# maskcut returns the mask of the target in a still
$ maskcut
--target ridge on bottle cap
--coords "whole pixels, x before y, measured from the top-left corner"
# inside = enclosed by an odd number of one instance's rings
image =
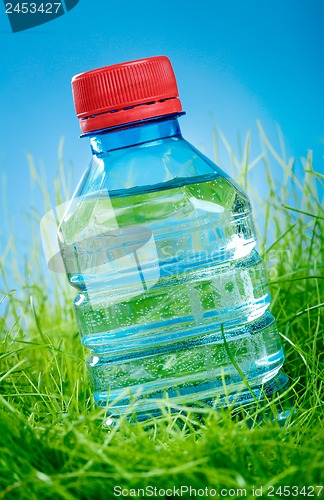
[[[170,61],[166,56],[157,56],[104,67],[82,73],[72,77],[72,89],[75,107],[82,133],[88,133],[107,128],[147,119],[181,112],[182,108],[175,77]]]

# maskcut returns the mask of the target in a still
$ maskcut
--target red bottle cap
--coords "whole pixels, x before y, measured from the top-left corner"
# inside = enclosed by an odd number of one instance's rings
[[[178,93],[176,79],[169,59],[165,56],[159,56],[122,63],[105,67],[82,73],[72,78],[72,88],[75,107],[82,133],[87,133],[106,128],[170,114],[181,112],[182,108]]]

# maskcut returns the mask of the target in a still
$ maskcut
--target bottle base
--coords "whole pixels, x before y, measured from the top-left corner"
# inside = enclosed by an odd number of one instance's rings
[[[158,398],[143,398],[140,393],[126,396],[125,392],[111,402],[108,393],[94,393],[94,400],[96,405],[107,409],[107,425],[111,425],[122,416],[126,416],[129,420],[142,421],[155,417],[161,417],[167,411],[173,413],[180,412],[184,413],[192,411],[202,415],[212,408],[216,410],[225,409],[235,410],[237,415],[240,410],[242,414],[252,414],[258,407],[260,411],[256,421],[262,420],[267,416],[272,420],[276,420],[281,426],[294,412],[293,406],[290,400],[283,395],[289,388],[289,381],[286,374],[281,370],[272,378],[263,384],[245,386],[241,384],[241,389],[234,392],[230,391],[230,387],[226,385],[204,398],[198,390],[200,397],[195,399],[182,396],[172,397],[167,393]],[[268,408],[271,401],[271,410]]]

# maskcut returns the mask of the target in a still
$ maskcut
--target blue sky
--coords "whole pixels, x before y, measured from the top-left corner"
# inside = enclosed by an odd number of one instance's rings
[[[167,0],[162,2],[124,0],[120,2],[80,0],[78,5],[64,16],[39,27],[13,34],[5,14],[4,7],[0,6],[1,73],[0,86],[0,136],[1,197],[6,194],[7,210],[3,216],[1,245],[5,245],[9,232],[23,233],[22,212],[27,212],[33,203],[41,213],[42,208],[39,198],[30,196],[30,182],[26,152],[32,153],[38,166],[43,164],[49,183],[57,171],[57,150],[60,137],[65,137],[65,160],[74,162],[75,182],[80,177],[90,158],[90,150],[86,139],[78,139],[79,129],[73,106],[70,84],[73,74],[110,64],[156,55],[166,55],[170,58],[176,74],[183,106],[187,113],[181,120],[183,135],[196,145],[201,146],[208,155],[212,155],[212,117],[234,144],[238,130],[244,135],[249,127],[255,131],[255,122],[259,117],[270,137],[275,137],[275,123],[280,124],[291,154],[298,156],[306,155],[308,149],[314,149],[316,171],[324,172],[324,67],[323,63],[324,33],[323,27],[324,3],[320,0],[245,0],[213,0],[197,2]]]

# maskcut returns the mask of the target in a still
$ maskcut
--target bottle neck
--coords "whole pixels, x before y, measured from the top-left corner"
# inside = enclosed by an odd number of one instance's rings
[[[106,129],[96,133],[90,137],[90,146],[94,155],[99,155],[107,152],[162,140],[168,138],[182,138],[178,118],[179,114],[171,116],[147,120],[138,124],[116,129]]]

